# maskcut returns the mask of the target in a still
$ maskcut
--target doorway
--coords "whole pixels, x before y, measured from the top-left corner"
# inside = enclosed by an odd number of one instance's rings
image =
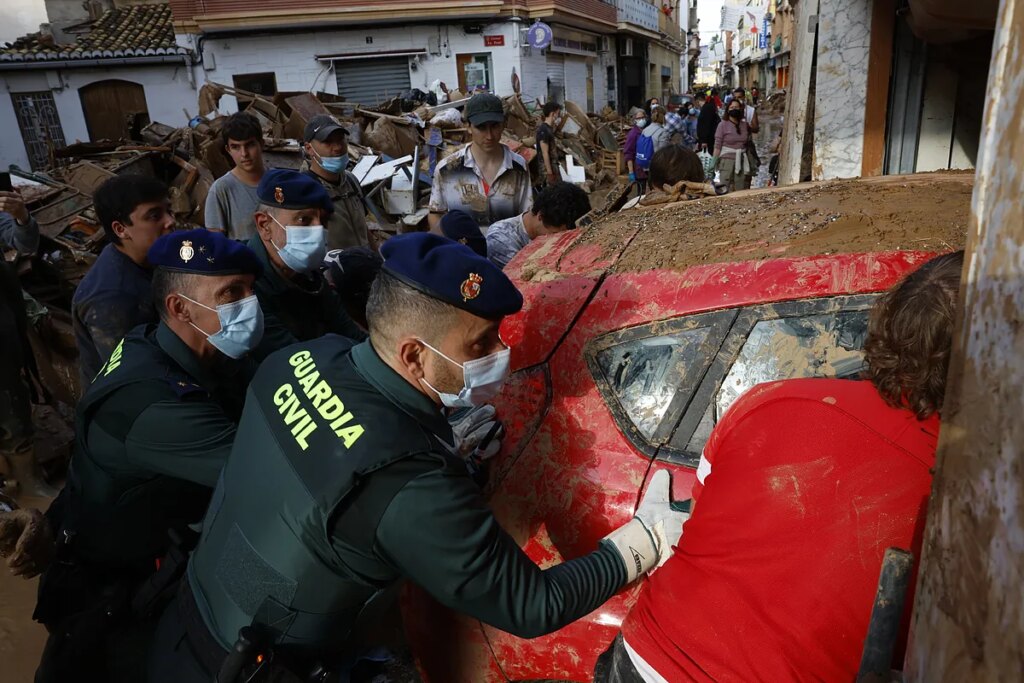
[[[459,88],[463,93],[470,95],[477,89],[494,91],[494,84],[491,76],[492,72],[491,65],[491,53],[479,53],[477,54],[456,54],[456,63]]]
[[[120,80],[103,80],[81,87],[79,92],[88,132],[92,141],[103,140],[138,139],[139,131],[150,123],[147,105],[143,86],[137,83]]]

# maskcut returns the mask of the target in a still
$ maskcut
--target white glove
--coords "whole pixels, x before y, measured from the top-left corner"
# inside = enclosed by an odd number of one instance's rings
[[[690,514],[671,509],[671,477],[668,469],[660,469],[655,473],[634,517],[631,521],[609,534],[605,539],[612,543],[623,559],[627,572],[627,584],[646,572],[663,564],[671,555],[672,549],[682,536],[683,526]]]
[[[475,456],[480,460],[486,460],[497,454],[501,446],[501,438],[503,434],[503,428],[496,418],[496,409],[489,404],[454,413],[449,420],[458,451],[464,457]],[[492,429],[496,430],[487,444],[483,443]],[[483,445],[482,450],[476,450]]]

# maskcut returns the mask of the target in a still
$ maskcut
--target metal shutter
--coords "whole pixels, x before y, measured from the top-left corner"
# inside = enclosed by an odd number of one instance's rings
[[[338,92],[347,101],[372,106],[398,95],[411,88],[408,57],[392,57],[338,61],[334,61]]]
[[[564,102],[565,96],[565,60],[563,55],[548,53],[547,57],[546,66],[548,89],[548,100],[556,102]]]

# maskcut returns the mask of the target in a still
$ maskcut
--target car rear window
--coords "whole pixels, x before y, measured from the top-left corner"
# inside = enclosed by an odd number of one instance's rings
[[[855,378],[863,369],[863,347],[867,332],[869,310],[864,309],[764,320],[755,323],[714,397],[708,405],[700,422],[684,449],[692,454],[700,452],[716,423],[742,394],[758,384],[785,379],[813,377]]]

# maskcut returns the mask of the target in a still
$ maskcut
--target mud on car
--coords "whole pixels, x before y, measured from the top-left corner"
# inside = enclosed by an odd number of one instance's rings
[[[524,310],[503,323],[502,335],[512,348],[513,374],[495,404],[508,434],[492,466],[486,494],[500,523],[538,565],[545,568],[592,551],[602,537],[631,518],[649,476],[660,466],[672,470],[674,499],[688,500],[703,445],[715,424],[739,395],[759,383],[794,377],[853,377],[860,371],[869,310],[879,294],[935,254],[963,247],[974,176],[967,174],[929,174],[773,188],[613,214],[584,229],[535,240],[506,269],[525,296]],[[547,636],[526,641],[443,607],[412,586],[402,602],[407,637],[424,680],[436,683],[519,681],[590,681],[596,657],[609,646],[642,586],[637,581],[581,620]]]

